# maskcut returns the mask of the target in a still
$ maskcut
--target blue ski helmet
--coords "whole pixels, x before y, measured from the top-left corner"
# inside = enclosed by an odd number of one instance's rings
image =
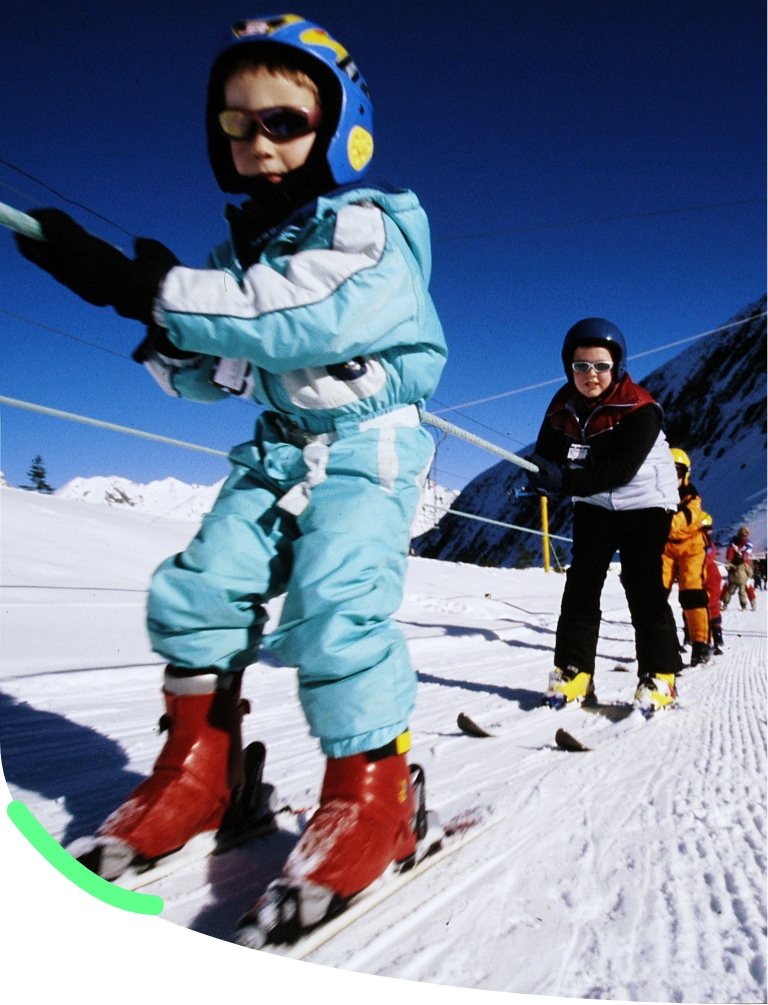
[[[323,102],[324,120],[318,131],[318,141],[326,144],[325,158],[334,182],[339,185],[355,182],[363,176],[373,155],[373,110],[367,85],[348,52],[321,27],[296,15],[282,14],[241,21],[232,26],[228,43],[215,59],[209,77],[206,119],[209,159],[219,186],[224,192],[238,193],[245,192],[247,183],[236,171],[232,162],[229,141],[219,132],[217,118],[224,105],[224,85],[235,66],[252,55],[257,62],[260,51],[274,59],[283,48],[290,64],[305,70],[319,88]]]
[[[627,348],[623,334],[617,326],[602,318],[587,318],[578,322],[570,328],[565,337],[561,355],[567,378],[572,379],[571,364],[576,347],[602,346],[608,349],[615,363],[615,380],[621,380],[626,373]]]

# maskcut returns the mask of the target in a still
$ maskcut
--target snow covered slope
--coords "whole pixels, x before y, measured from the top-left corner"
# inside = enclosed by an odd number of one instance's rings
[[[765,593],[758,594],[758,614],[725,611],[726,654],[714,665],[683,673],[679,707],[601,752],[569,755],[554,747],[556,727],[575,728],[594,718],[578,708],[554,712],[540,704],[551,662],[563,577],[538,570],[499,570],[413,558],[399,615],[419,678],[411,758],[425,767],[429,803],[445,820],[466,806],[493,804],[505,820],[311,955],[314,963],[437,984],[571,997],[669,1002],[765,1002],[766,848]],[[150,651],[140,623],[145,587],[157,561],[185,544],[193,528],[131,511],[0,488],[3,664],[0,673],[0,742],[3,770],[14,797],[23,800],[56,838],[67,842],[92,830],[150,769],[163,741],[159,733],[161,664]],[[266,776],[292,805],[306,806],[317,798],[324,763],[298,706],[294,670],[264,661],[246,671],[243,690],[253,709],[244,721],[245,740],[263,739],[268,749]],[[165,898],[164,919],[209,935],[229,939],[238,915],[254,901],[281,863],[256,841],[227,856],[212,859],[146,889]],[[596,679],[598,697],[612,715],[626,711],[634,690],[632,629],[615,568],[608,576]],[[454,725],[462,709],[497,735],[491,740],[468,739]],[[271,626],[281,607],[278,600],[270,605]],[[67,920],[48,916],[48,931]]]
[[[766,551],[766,321],[763,317],[702,339],[641,381],[664,408],[664,428],[671,446],[682,447],[692,459],[692,480],[700,492],[705,509],[713,516],[718,543],[725,543],[741,522],[749,523],[756,551]],[[449,515],[438,527],[414,542],[414,552],[420,556],[509,568],[542,563],[540,539],[525,534]],[[488,468],[467,485],[454,505],[456,509],[524,527],[541,529],[538,498],[516,497],[515,492],[526,488],[527,480],[522,470],[505,461]],[[570,537],[571,507],[569,499],[550,500],[550,531]],[[737,321],[766,311],[765,296],[731,320]],[[554,542],[556,550],[563,558],[569,557],[568,544]],[[519,451],[524,457],[534,450],[532,445]]]

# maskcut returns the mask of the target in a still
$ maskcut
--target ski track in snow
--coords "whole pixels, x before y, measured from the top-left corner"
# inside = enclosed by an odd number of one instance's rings
[[[766,762],[765,593],[760,593],[758,614],[725,611],[726,654],[706,667],[685,670],[680,680],[680,705],[600,751],[572,754],[558,750],[553,739],[558,726],[589,732],[607,720],[572,707],[556,713],[540,704],[551,662],[563,578],[537,570],[495,570],[412,558],[399,620],[409,639],[419,684],[411,757],[426,769],[428,804],[446,820],[468,806],[493,805],[505,818],[465,849],[445,860],[310,955],[314,963],[432,983],[568,997],[680,1002],[765,1002],[766,942]],[[0,741],[7,784],[59,841],[89,833],[150,768],[163,743],[159,731],[161,666],[140,624],[141,594],[157,561],[186,544],[191,528],[3,488],[3,665],[0,688]],[[237,920],[279,870],[296,837],[281,833],[182,869],[144,888],[165,898],[164,918],[219,938],[230,938]],[[244,722],[244,740],[263,739],[268,749],[265,776],[294,807],[309,807],[317,798],[324,764],[297,702],[294,670],[261,662],[247,671],[243,690],[253,709]],[[630,621],[615,569],[607,579],[596,682],[599,701],[626,711],[633,695],[636,669]],[[490,739],[469,739],[455,725],[460,710],[497,735]],[[271,624],[279,613],[280,601],[270,604]]]

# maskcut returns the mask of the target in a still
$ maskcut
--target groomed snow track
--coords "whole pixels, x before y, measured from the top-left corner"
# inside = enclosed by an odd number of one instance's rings
[[[462,851],[441,863],[310,955],[314,963],[433,983],[568,997],[678,1002],[765,1001],[766,723],[765,595],[760,593],[758,613],[725,612],[726,655],[706,667],[685,670],[680,682],[680,706],[599,752],[566,753],[553,743],[557,726],[592,728],[596,718],[577,708],[555,713],[539,704],[551,663],[562,577],[537,570],[507,571],[412,559],[400,618],[420,678],[412,758],[425,767],[430,805],[446,820],[467,805],[495,805],[506,818]],[[184,545],[195,527],[3,489],[3,666],[0,688],[0,740],[6,782],[59,841],[88,832],[147,771],[160,749],[160,668],[141,629],[142,591],[157,560]],[[236,921],[278,869],[294,838],[288,833],[196,864],[144,889],[164,897],[166,919],[221,938],[230,938]],[[294,671],[260,662],[246,673],[244,691],[254,709],[244,722],[245,741],[261,738],[268,747],[266,777],[294,807],[309,806],[316,798],[324,765],[296,701]],[[626,711],[634,690],[635,670],[631,628],[617,574],[608,574],[596,680],[598,697],[609,713]],[[455,725],[461,710],[497,735],[489,739],[467,738]]]

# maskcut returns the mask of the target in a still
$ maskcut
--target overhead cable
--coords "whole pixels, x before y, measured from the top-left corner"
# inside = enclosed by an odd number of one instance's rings
[[[4,314],[15,319],[20,320],[86,345],[126,360],[130,360],[131,357],[95,343],[86,340],[78,337],[71,334],[44,324],[35,320],[16,314],[5,309],[0,308],[0,313]]]
[[[457,241],[502,236],[603,223],[618,222],[629,220],[655,217],[659,216],[755,204],[766,202],[766,197],[760,198],[708,204],[602,217],[585,218],[580,220],[547,224],[541,224],[459,235],[431,239],[433,244],[446,243]]]
[[[761,313],[749,316],[701,333],[665,344],[646,351],[628,356],[629,361],[643,357],[696,340],[704,337],[766,316],[768,312]],[[529,391],[553,384],[563,382],[564,377],[557,377],[546,381],[475,400],[439,409],[433,414],[442,414],[446,412],[481,404]]]
[[[223,457],[229,457],[227,452],[194,444],[67,412],[0,395],[0,405],[6,405],[134,436],[170,445]],[[424,422],[463,438],[528,470],[537,471],[537,467],[524,459],[470,434],[451,424],[422,412],[421,417]],[[425,506],[461,517],[536,535],[565,541],[570,543],[572,539],[521,526],[515,525],[425,502]]]
[[[68,204],[76,206],[119,230],[123,233],[131,237],[135,237],[136,235],[122,226],[84,204],[75,200],[69,198],[47,184],[35,176],[12,163],[4,159],[0,158],[0,163],[14,170],[49,191]]]

